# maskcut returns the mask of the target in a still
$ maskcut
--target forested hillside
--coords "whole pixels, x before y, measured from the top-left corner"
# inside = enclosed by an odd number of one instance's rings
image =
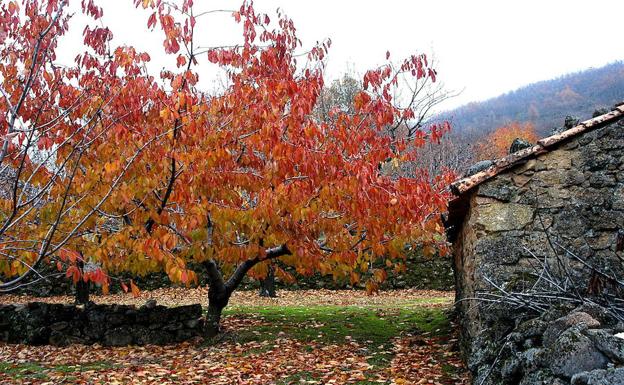
[[[555,79],[534,83],[494,98],[480,102],[475,102],[444,113],[440,117],[451,121],[456,132],[464,132],[478,131],[479,135],[490,132],[496,128],[513,121],[533,124],[540,135],[548,134],[552,128],[563,125],[563,118],[567,115],[573,114],[582,118],[590,116],[597,107],[608,107],[617,102],[624,100],[624,62],[616,62],[600,68],[587,70],[576,73],[565,75]]]

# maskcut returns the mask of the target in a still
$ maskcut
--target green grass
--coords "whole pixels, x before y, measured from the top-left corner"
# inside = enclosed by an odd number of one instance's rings
[[[370,352],[369,364],[379,368],[387,367],[392,359],[392,340],[405,333],[426,334],[433,336],[447,334],[451,326],[443,308],[425,308],[416,304],[406,304],[398,308],[359,307],[319,306],[297,307],[293,306],[249,307],[239,307],[225,311],[225,317],[248,317],[263,321],[264,325],[254,326],[240,330],[232,331],[228,339],[240,343],[255,341],[259,342],[273,340],[277,338],[287,338],[306,343],[341,344],[350,341],[355,341]],[[270,346],[249,350],[246,354],[259,354],[271,347]],[[294,380],[309,380],[304,373],[300,373],[297,379],[284,380],[284,384]]]
[[[315,341],[326,343],[343,343],[349,339],[368,344],[384,344],[404,332],[411,331],[436,335],[446,333],[449,327],[448,321],[442,309],[414,308],[409,307],[398,309],[379,309],[356,307],[322,306],[304,307],[279,307],[243,307],[225,311],[226,316],[243,316],[259,319],[269,324],[258,326],[249,329],[237,331],[235,336],[239,342],[271,340],[280,336],[305,342]]]
[[[49,378],[48,373],[52,372],[69,374],[74,373],[78,373],[89,370],[101,370],[114,368],[115,366],[108,362],[101,361],[80,365],[62,365],[44,366],[37,363],[26,363],[12,364],[4,362],[0,362],[0,372],[14,379],[39,379],[44,380]]]

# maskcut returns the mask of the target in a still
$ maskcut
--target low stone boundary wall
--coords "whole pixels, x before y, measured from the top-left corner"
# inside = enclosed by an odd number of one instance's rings
[[[203,328],[202,309],[200,304],[170,308],[153,304],[140,307],[125,305],[101,305],[93,304],[83,305],[55,304],[35,302],[22,305],[0,305],[0,342],[21,343],[35,345],[45,345],[92,344],[97,343],[108,346],[144,345],[149,344],[162,345],[185,341],[197,336],[201,336]]]

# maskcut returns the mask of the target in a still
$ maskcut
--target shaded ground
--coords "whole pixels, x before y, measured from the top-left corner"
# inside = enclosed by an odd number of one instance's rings
[[[224,319],[224,333],[214,341],[200,341],[163,347],[151,346],[142,347],[108,348],[99,346],[31,347],[20,345],[0,345],[0,384],[259,384],[467,384],[467,378],[456,349],[457,341],[445,313],[452,298],[445,292],[421,292],[408,290],[387,292],[370,298],[359,292],[312,291],[280,292],[282,298],[275,300],[259,299],[255,293],[240,293],[233,299]],[[194,302],[191,297],[205,295],[197,290],[170,289],[147,293],[136,299],[126,296],[113,302],[143,303],[147,298],[156,297],[159,303],[180,304]]]

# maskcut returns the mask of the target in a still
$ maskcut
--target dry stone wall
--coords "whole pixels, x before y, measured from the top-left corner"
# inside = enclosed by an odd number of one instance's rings
[[[566,272],[570,286],[584,293],[588,291],[593,272],[583,261],[612,276],[624,277],[624,255],[620,249],[624,246],[624,128],[622,121],[583,135],[561,145],[557,148],[517,166],[480,185],[464,196],[467,207],[465,217],[454,244],[457,289],[464,339],[464,348],[474,374],[485,368],[482,353],[485,345],[499,343],[516,327],[523,316],[506,307],[474,300],[481,293],[521,290],[535,284],[539,279],[536,273],[542,263],[550,264],[551,268]],[[608,285],[597,289],[609,291]]]
[[[34,302],[29,304],[15,305],[0,305],[0,342],[21,343],[35,345],[47,345],[90,344],[99,343],[106,346],[145,345],[150,344],[162,345],[185,341],[201,335],[203,328],[202,309],[200,304],[171,308],[150,304],[138,308],[126,305],[102,305],[90,304],[83,306]]]

